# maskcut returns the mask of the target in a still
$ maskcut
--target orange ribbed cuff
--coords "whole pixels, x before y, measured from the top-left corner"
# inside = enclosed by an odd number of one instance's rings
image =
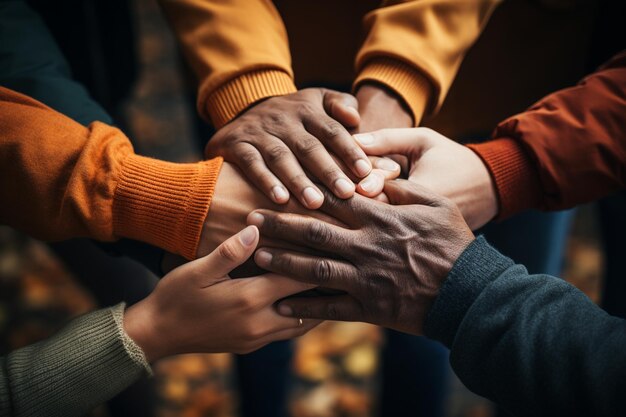
[[[410,110],[413,116],[414,126],[418,126],[426,112],[431,108],[430,102],[432,87],[430,82],[417,70],[404,62],[391,58],[376,58],[371,60],[362,68],[353,84],[353,91],[357,91],[359,86],[365,82],[376,82],[385,85],[401,97]]]
[[[113,200],[113,231],[116,236],[139,240],[156,246],[189,259],[194,259],[205,219],[208,212],[223,159],[219,158],[199,163],[185,164],[166,162],[136,155],[131,155],[124,160]]]
[[[198,107],[201,114],[209,117],[215,127],[220,128],[253,104],[264,98],[289,94],[298,91],[292,78],[288,73],[280,70],[261,70],[244,74],[227,82],[206,96],[199,98]]]
[[[494,181],[498,197],[499,213],[496,219],[501,220],[528,209],[535,208],[540,208],[542,189],[536,166],[526,152],[516,140],[508,138],[500,138],[483,143],[466,145],[480,157],[487,167]]]

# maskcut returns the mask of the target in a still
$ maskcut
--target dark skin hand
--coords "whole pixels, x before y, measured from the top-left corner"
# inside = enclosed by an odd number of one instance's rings
[[[307,174],[317,179],[340,198],[349,198],[356,192],[354,183],[335,161],[331,153],[339,159],[350,173],[359,179],[369,175],[373,165],[346,128],[353,128],[359,124],[360,119],[355,98],[348,94],[321,88],[309,88],[288,95],[270,98],[253,106],[217,132],[208,144],[205,152],[208,157],[221,155],[228,161],[237,165],[254,184],[275,203],[283,204],[288,201],[290,191],[305,208],[314,209],[321,207],[324,196]]]
[[[358,90],[356,94],[361,120],[357,129],[359,133],[368,132],[385,128],[401,128],[414,127],[413,118],[410,112],[399,96],[394,92],[379,84],[373,83],[364,83]]]
[[[256,263],[264,269],[284,274],[300,281],[345,292],[346,294],[311,298],[293,298],[280,301],[278,311],[285,316],[331,320],[367,322],[418,335],[423,333],[423,324],[443,282],[457,259],[474,238],[457,207],[449,200],[439,196],[416,184],[403,180],[386,182],[385,192],[394,206],[356,195],[351,199],[343,201],[328,195],[321,210],[341,220],[347,227],[338,226],[305,216],[262,210],[253,211],[248,218],[248,223],[258,226],[262,235],[328,254],[333,256],[320,257],[287,250],[267,247],[259,249],[255,256]]]

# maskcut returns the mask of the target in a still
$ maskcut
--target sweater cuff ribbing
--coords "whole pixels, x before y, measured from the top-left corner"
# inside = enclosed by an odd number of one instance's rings
[[[89,313],[74,319],[56,335],[40,342],[11,352],[6,359],[6,378],[10,387],[4,394],[11,396],[13,416],[41,416],[52,417],[72,415],[82,415],[97,405],[107,401],[132,384],[145,374],[146,368],[131,357],[119,335],[119,331],[114,318],[114,309],[108,308]]]
[[[432,87],[430,82],[417,70],[404,62],[391,58],[373,58],[362,68],[353,84],[353,91],[356,92],[361,85],[366,82],[373,82],[382,84],[392,90],[401,97],[412,113],[414,126],[418,126],[426,112],[430,112],[432,107],[430,102]]]
[[[532,161],[516,140],[508,138],[501,138],[482,143],[466,145],[480,157],[487,167],[494,181],[498,198],[499,212],[495,220],[501,220],[528,209],[539,208],[541,197],[541,186],[537,170]]]
[[[497,278],[508,268],[514,265],[513,261],[500,253],[488,244],[484,237],[478,236],[465,250],[458,258],[443,284],[424,324],[425,335],[430,338],[441,342],[451,349],[458,329],[471,306],[488,284]]]
[[[113,200],[113,230],[116,237],[123,237],[142,241],[183,256],[188,259],[194,259],[204,222],[207,216],[222,162],[222,157],[198,163],[185,164],[166,162],[131,154],[123,162]]]
[[[201,115],[210,120],[216,128],[220,128],[256,102],[265,98],[295,93],[297,89],[291,76],[284,71],[271,69],[272,70],[261,70],[243,74],[229,81],[210,93],[200,96],[198,102],[198,108]]]

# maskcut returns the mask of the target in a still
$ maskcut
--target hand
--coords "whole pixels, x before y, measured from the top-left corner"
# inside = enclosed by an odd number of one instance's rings
[[[259,240],[258,230],[254,227],[249,227],[222,243],[215,251],[205,257],[186,264],[174,270],[164,277],[150,295],[127,310],[124,319],[124,330],[143,350],[149,362],[174,354],[227,352],[246,353],[257,349],[270,342],[300,336],[318,324],[316,320],[304,320],[301,325],[298,319],[279,316],[274,307],[274,303],[287,296],[307,290],[313,287],[275,274],[270,274],[244,279],[232,279],[226,274],[251,256]]]
[[[356,94],[359,110],[361,120],[357,128],[357,132],[368,132],[385,128],[402,128],[414,126],[412,115],[399,97],[394,93],[382,86],[377,84],[364,84],[358,90]]]
[[[287,204],[279,205],[274,203],[248,181],[237,167],[224,161],[219,175],[209,211],[204,224],[197,251],[197,257],[204,256],[214,250],[219,244],[245,226],[247,215],[253,210],[261,208],[302,214],[322,219],[329,222],[339,224],[337,220],[317,210],[313,211],[307,209],[292,198]],[[368,177],[373,182],[370,189],[373,195],[379,195],[382,191],[385,179],[397,177],[400,172],[399,166],[391,161],[384,158],[378,158],[373,162],[376,167],[388,165],[387,170],[380,168],[375,168]]]
[[[218,131],[206,146],[206,154],[210,157],[220,155],[230,162],[235,163],[257,187],[275,203],[284,204],[289,200],[289,190],[306,208],[313,209],[320,207],[323,201],[323,194],[306,174],[305,169],[341,198],[350,198],[356,189],[353,183],[333,159],[329,151],[333,152],[357,178],[362,178],[371,172],[371,163],[344,126],[351,127],[357,126],[360,121],[354,96],[326,89],[312,88],[283,96],[270,98],[255,105]]]
[[[287,275],[310,284],[345,291],[344,295],[282,300],[278,306],[279,312],[285,316],[368,322],[381,325],[412,334],[421,334],[425,318],[438,293],[440,287],[459,256],[474,238],[458,209],[452,202],[406,180],[386,182],[385,192],[393,204],[403,201],[404,205],[389,205],[359,196],[343,202],[328,195],[321,210],[340,219],[347,227],[337,226],[304,216],[259,210],[249,214],[248,223],[257,225],[263,235],[315,250],[332,254],[332,258],[315,256],[274,248],[260,248],[255,255],[255,261],[262,268]]]
[[[475,230],[487,223],[497,215],[498,205],[496,190],[490,174],[483,162],[472,150],[449,139],[430,129],[424,128],[414,128],[410,129],[386,129],[366,134],[354,135],[362,148],[371,155],[401,154],[408,158],[409,170],[408,179],[452,200],[459,208],[469,226]]]

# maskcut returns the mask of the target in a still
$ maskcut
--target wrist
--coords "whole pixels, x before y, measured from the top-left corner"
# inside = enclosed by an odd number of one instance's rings
[[[498,138],[479,144],[473,144],[467,145],[481,160],[488,171],[492,181],[495,197],[497,201],[497,218],[502,219],[530,208],[540,208],[541,196],[542,196],[541,183],[535,164],[527,153],[516,140],[508,138]]]
[[[414,122],[411,112],[400,97],[395,92],[380,84],[367,82],[360,85],[356,93],[356,97],[359,105],[359,112],[361,116],[361,123],[358,130],[362,132],[378,130],[384,128],[395,128],[412,127]]]
[[[123,319],[123,328],[125,333],[132,339],[135,344],[141,348],[148,362],[151,363],[161,358],[169,355],[166,348],[167,346],[166,337],[156,338],[159,332],[155,331],[157,327],[156,322],[158,316],[154,314],[150,304],[150,297],[149,297],[126,309]]]
[[[362,85],[370,83],[383,86],[390,91],[394,92],[398,99],[409,111],[412,121],[411,126],[399,126],[403,127],[414,127],[419,125],[424,115],[433,111],[434,105],[431,100],[435,95],[432,83],[425,77],[421,71],[397,59],[388,57],[379,57],[370,59],[362,66],[354,83],[354,90],[358,91]]]
[[[218,129],[230,121],[257,102],[270,97],[286,95],[297,91],[292,76],[283,70],[273,69],[264,69],[243,74],[225,83],[206,95],[200,95],[198,101],[198,108],[200,113],[211,120],[214,126]],[[200,91],[209,90],[201,86]]]

